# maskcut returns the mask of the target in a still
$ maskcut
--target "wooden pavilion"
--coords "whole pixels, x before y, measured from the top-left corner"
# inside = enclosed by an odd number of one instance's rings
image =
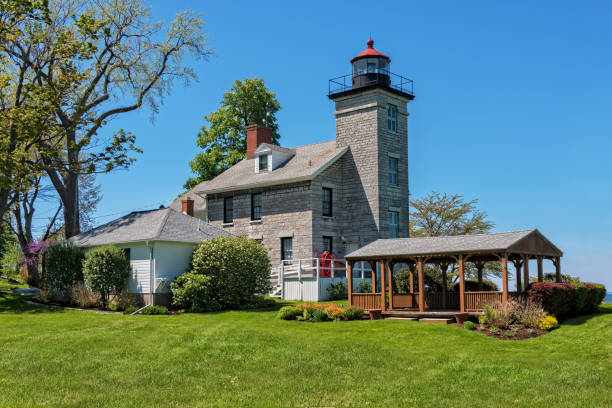
[[[347,255],[347,270],[349,305],[357,306],[369,311],[378,310],[385,312],[397,310],[417,312],[421,314],[441,312],[479,312],[485,303],[496,301],[506,302],[510,299],[520,299],[526,297],[526,289],[529,282],[529,260],[537,260],[538,283],[543,280],[543,259],[551,260],[556,268],[556,281],[560,283],[562,252],[536,229],[531,230],[456,236],[386,239],[379,239]],[[356,262],[368,262],[372,271],[372,293],[353,293],[352,270]],[[502,291],[483,291],[483,270],[486,262],[499,261],[502,267]],[[424,268],[426,264],[440,265],[442,272],[442,292],[426,292],[424,288]],[[393,293],[393,267],[398,264],[407,264],[410,269],[410,293]],[[478,271],[478,291],[466,292],[464,270],[466,262],[471,262]],[[458,265],[459,277],[459,292],[447,291],[447,273],[449,266],[454,264]],[[510,292],[508,286],[508,262],[512,262],[516,268],[517,292]],[[377,265],[380,265],[380,292],[377,291]],[[414,288],[414,273],[418,273],[418,290]],[[521,269],[523,273],[523,286],[521,280]]]

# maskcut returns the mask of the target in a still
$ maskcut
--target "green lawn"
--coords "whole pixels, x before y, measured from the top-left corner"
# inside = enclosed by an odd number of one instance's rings
[[[560,329],[539,338],[522,341],[501,341],[452,326],[401,321],[369,321],[318,323],[276,321],[274,311],[230,312],[215,314],[186,314],[175,316],[138,316],[106,315],[76,311],[53,311],[28,305],[13,295],[0,295],[0,406],[99,406],[122,407],[175,406],[238,406],[259,407],[282,406],[319,407],[354,406],[450,407],[549,406],[612,407],[612,307],[606,306],[601,314],[567,321]]]
[[[0,278],[0,291],[8,291],[19,288],[27,288],[28,286],[29,285],[22,284],[15,281],[10,281],[6,279],[2,278]]]

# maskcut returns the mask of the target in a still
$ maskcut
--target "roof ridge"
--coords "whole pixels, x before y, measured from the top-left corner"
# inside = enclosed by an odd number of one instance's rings
[[[174,211],[176,211],[168,207],[162,210],[166,210],[166,213],[163,218],[159,228],[153,236],[152,239],[155,239],[160,237],[163,230],[168,220],[170,214],[169,210]]]
[[[492,235],[496,235],[512,233],[527,232],[532,232],[538,229],[527,229],[525,230],[516,230],[496,232],[486,233],[487,232],[482,232],[474,234],[464,234],[452,235],[430,236],[407,237],[410,239],[414,239],[435,238],[441,238],[462,237],[469,236]],[[387,238],[394,240],[398,238]]]
[[[292,149],[294,149],[306,147],[322,144],[327,143],[335,142],[337,140],[333,139],[331,140],[325,141],[303,145],[293,147]]]

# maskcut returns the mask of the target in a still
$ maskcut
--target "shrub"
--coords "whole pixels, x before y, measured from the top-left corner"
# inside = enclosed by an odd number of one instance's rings
[[[507,337],[513,337],[515,336],[515,332],[510,330],[509,330],[504,333],[504,335]]]
[[[173,305],[180,307],[192,312],[219,311],[221,307],[213,296],[211,283],[212,277],[191,272],[187,272],[174,280],[171,285],[171,289],[173,294]]]
[[[528,292],[529,298],[540,302],[545,310],[549,313],[554,315],[559,319],[563,319],[568,317],[591,313],[597,311],[599,305],[605,296],[605,287],[601,285],[589,283],[561,283],[540,282],[531,284]]]
[[[539,323],[539,325],[540,329],[549,331],[553,329],[559,328],[559,324],[556,318],[553,316],[548,315],[541,319]]]
[[[99,297],[87,288],[84,283],[78,282],[72,287],[70,296],[73,303],[77,305],[81,308],[87,308],[96,307],[100,301]]]
[[[489,330],[490,333],[495,335],[499,333],[500,331],[500,329],[496,327],[490,327]]]
[[[247,303],[241,304],[238,308],[242,310],[262,309],[271,308],[276,306],[276,301],[273,299],[263,295],[256,295],[251,298]]]
[[[344,309],[336,304],[330,303],[331,304],[326,304],[324,309],[332,320],[340,320]]]
[[[341,318],[343,320],[358,320],[362,318],[364,313],[364,310],[360,308],[353,306],[349,306],[342,311]]]
[[[195,251],[193,255],[191,274],[209,277],[210,290],[200,290],[183,293],[181,303],[202,307],[206,310],[221,310],[238,308],[242,305],[248,304],[254,295],[267,293],[270,288],[270,262],[265,248],[254,240],[250,240],[245,237],[231,237],[227,236],[211,239],[203,242]],[[173,294],[177,293],[181,296],[180,290],[185,281],[177,280],[173,286]],[[197,295],[206,295],[206,299],[197,299]]]
[[[139,309],[137,306],[132,306],[125,307],[124,314],[131,314],[135,312]]]
[[[168,314],[168,310],[165,306],[155,305],[151,305],[143,308],[140,312],[141,314],[146,315],[155,315]]]
[[[408,293],[410,289],[410,268],[401,268],[396,271],[393,277],[393,288],[395,293]]]
[[[292,306],[286,306],[281,308],[278,312],[277,317],[282,320],[295,320],[298,316],[302,314],[302,310],[300,308]]]
[[[315,309],[312,313],[312,320],[315,322],[323,322],[329,320],[329,315],[325,310],[321,309]]]
[[[532,328],[537,327],[541,319],[547,314],[540,304],[531,299],[527,299],[525,302],[521,302],[516,312],[518,320],[522,324],[526,327]]]
[[[476,329],[476,325],[473,322],[469,321],[465,321],[463,325],[464,328],[470,330],[474,330]]]
[[[328,288],[327,289],[328,292],[330,292],[331,300],[340,300],[347,299],[348,295],[347,289],[346,285],[342,282],[341,281],[337,283],[332,282]]]
[[[46,249],[44,254],[45,266],[45,273],[44,278],[47,285],[53,291],[61,296],[69,296],[73,285],[83,280],[82,264],[84,257],[83,251],[69,242],[57,243],[50,246]]]
[[[106,306],[109,295],[120,293],[124,288],[130,272],[130,264],[122,250],[113,246],[102,246],[90,250],[85,256],[83,263],[83,272],[85,284],[91,291],[100,295],[103,306]]]
[[[53,291],[49,289],[50,288],[46,285],[44,284],[40,286],[39,299],[42,303],[50,303],[54,301],[55,299]]]
[[[127,309],[128,307],[136,305],[138,303],[135,295],[127,292],[125,290],[112,297],[109,303],[109,310],[116,311],[122,311]]]
[[[16,279],[20,278],[20,274],[22,253],[18,243],[15,241],[10,243],[4,248],[5,252],[0,262],[0,274],[7,277],[12,279]],[[18,279],[23,283],[27,282],[27,275],[26,276],[26,280]],[[27,267],[25,272],[27,273]]]
[[[371,293],[372,291],[372,287],[371,283],[366,281],[362,281],[361,283],[360,281],[358,288],[357,293]]]
[[[306,320],[310,320],[312,321],[314,317],[314,314],[315,310],[319,310],[319,309],[315,307],[310,306],[303,309],[303,318]]]

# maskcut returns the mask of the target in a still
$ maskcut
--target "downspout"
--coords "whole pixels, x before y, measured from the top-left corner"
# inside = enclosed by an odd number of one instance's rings
[[[153,305],[155,304],[155,267],[154,248],[154,244],[153,244],[151,245],[150,246],[150,278],[150,304]],[[147,240],[147,247],[149,247],[149,243]]]

